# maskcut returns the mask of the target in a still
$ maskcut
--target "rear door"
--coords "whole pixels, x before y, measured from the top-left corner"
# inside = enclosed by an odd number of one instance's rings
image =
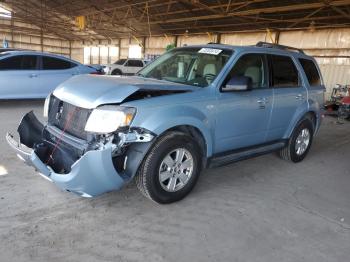
[[[310,59],[304,58],[299,58],[299,62],[301,65],[303,69],[305,77],[304,78],[308,80],[307,82],[309,93],[308,91],[308,96],[311,100],[316,101],[319,105],[319,107],[323,107],[324,101],[324,97],[325,87],[322,80],[320,72],[315,61]]]
[[[303,85],[296,65],[292,57],[285,55],[268,55],[270,69],[270,85],[273,89],[274,101],[267,139],[267,141],[271,141],[278,140],[283,138],[299,108],[301,108],[304,103],[307,103],[307,94],[306,89]]]
[[[37,92],[44,96],[46,96],[51,92],[60,84],[75,75],[79,74],[78,65],[68,60],[62,59],[55,57],[41,55],[43,56],[40,56],[41,60],[41,64],[39,76],[39,83]]]
[[[15,55],[0,60],[0,98],[6,99],[7,98],[36,98],[40,97],[36,90],[38,82],[38,60],[36,55]]]

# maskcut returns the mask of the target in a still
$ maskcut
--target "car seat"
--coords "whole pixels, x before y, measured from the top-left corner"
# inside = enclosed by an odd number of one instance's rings
[[[211,83],[214,79],[217,73],[216,66],[215,64],[207,64],[204,66],[203,73],[203,77],[205,77],[208,83],[208,84],[212,84]]]
[[[245,71],[244,76],[249,77],[251,78],[253,87],[260,87],[262,84],[262,76],[260,67],[254,66],[250,66],[252,67],[247,67],[247,69]]]

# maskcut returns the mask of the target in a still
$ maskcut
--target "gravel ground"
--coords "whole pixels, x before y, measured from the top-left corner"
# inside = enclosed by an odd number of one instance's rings
[[[21,163],[6,143],[4,137],[7,131],[15,132],[18,122],[23,114],[32,109],[41,116],[43,101],[0,102],[0,211],[0,261],[139,261],[237,261],[258,262],[337,261],[350,261],[350,122],[340,125],[332,118],[326,118],[308,156],[302,163],[294,164],[281,160],[274,154],[268,155],[205,171],[194,190],[185,200],[170,205],[158,205],[142,197],[133,182],[119,192],[112,192],[94,199],[84,199],[58,189],[35,173],[33,169]]]

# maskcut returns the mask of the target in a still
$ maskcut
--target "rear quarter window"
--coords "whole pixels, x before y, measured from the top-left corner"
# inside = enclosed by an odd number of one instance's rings
[[[127,64],[126,65],[126,66],[133,67],[143,67],[143,62],[140,60],[128,60]]]
[[[312,60],[300,58],[299,61],[302,66],[303,69],[308,80],[310,86],[317,86],[321,85],[321,79],[319,73],[315,64]]]
[[[290,56],[274,55],[270,55],[269,54],[272,71],[272,75],[271,84],[274,87],[280,88],[287,87],[298,87],[299,85],[299,76],[298,71],[293,61]]]

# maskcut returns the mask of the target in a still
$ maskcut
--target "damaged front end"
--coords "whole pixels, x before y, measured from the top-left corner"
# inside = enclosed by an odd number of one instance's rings
[[[39,173],[62,189],[75,193],[84,197],[96,196],[108,191],[117,190],[133,178],[136,173],[141,162],[154,140],[154,134],[141,128],[125,128],[106,134],[100,134],[85,131],[85,125],[92,111],[81,108],[75,109],[73,105],[64,102],[54,97],[50,102],[48,118],[48,123],[43,126],[32,112],[27,113],[23,118],[18,128],[19,142],[17,142],[11,134],[7,134],[6,138],[10,146],[16,151],[19,158],[35,168]]]

